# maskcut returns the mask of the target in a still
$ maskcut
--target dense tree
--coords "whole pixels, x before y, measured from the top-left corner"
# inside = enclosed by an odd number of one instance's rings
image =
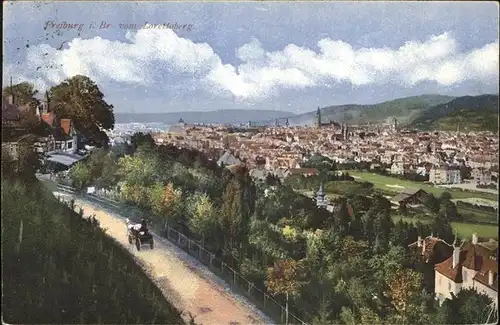
[[[162,209],[163,215],[165,215],[167,219],[175,222],[179,222],[184,218],[183,212],[182,190],[174,187],[172,183],[168,183],[164,188],[162,205],[163,203]]]
[[[441,216],[447,220],[457,220],[458,218],[458,214],[456,205],[451,201],[449,200],[443,200],[445,201],[441,201],[440,208],[439,212]]]
[[[420,274],[410,269],[404,269],[396,272],[389,280],[389,287],[388,294],[391,298],[392,304],[398,313],[399,319],[402,324],[407,324],[408,320],[408,309],[411,303],[411,299],[418,291],[420,287]]]
[[[85,138],[93,143],[107,147],[109,139],[104,130],[111,130],[114,126],[115,120],[113,112],[113,106],[108,104],[104,99],[104,95],[89,77],[78,75],[64,81],[50,90],[50,99],[51,107],[59,118],[71,118],[74,122],[75,128],[85,136]]]
[[[346,233],[349,228],[350,221],[350,217],[349,212],[347,200],[346,198],[338,198],[334,203],[335,207],[336,205],[336,210],[333,215],[335,228],[339,233],[344,234]]]
[[[14,103],[19,106],[24,106],[26,105],[34,109],[40,105],[40,101],[35,97],[38,93],[33,84],[27,82],[23,82],[12,86],[5,87],[3,90],[3,96],[8,97],[14,94]]]
[[[348,200],[350,201],[348,201],[352,208],[354,212],[358,214],[366,211],[370,208],[371,204],[371,199],[365,196],[364,196],[357,194]]]
[[[435,214],[439,212],[440,205],[439,204],[439,200],[435,198],[435,196],[431,193],[429,193],[425,195],[423,202],[423,204],[430,212]]]
[[[195,234],[201,238],[202,244],[204,244],[206,238],[211,234],[213,235],[216,231],[217,227],[216,210],[207,194],[197,194],[190,198],[189,209],[188,207],[189,217],[189,222],[190,228]]]
[[[373,197],[372,201],[372,205],[370,209],[371,210],[377,213],[382,212],[390,213],[391,211],[391,204],[389,200],[377,192]]]
[[[226,245],[225,249],[230,251],[232,256],[236,255],[236,251],[239,241],[238,237],[242,230],[246,225],[243,224],[244,218],[242,208],[243,210],[241,199],[242,199],[241,188],[239,181],[235,179],[228,184],[224,192],[222,201],[223,202],[219,219],[219,223],[224,232],[226,238],[224,241]]]
[[[151,134],[147,133],[137,132],[132,135],[131,140],[131,144],[133,148],[134,152],[138,148],[142,146],[145,146],[149,148],[152,148],[155,143],[153,138],[152,138]],[[167,151],[172,148],[170,147],[169,146],[167,150]],[[162,146],[162,147],[167,148],[166,146]],[[172,151],[169,152],[172,154]]]
[[[303,268],[303,264],[291,259],[277,261],[274,266],[268,269],[268,275],[266,283],[267,289],[276,294],[284,294],[286,297],[286,324],[288,324],[288,304],[289,296],[294,296],[298,294],[301,286],[304,284],[304,280],[305,274]]]
[[[30,134],[28,134],[18,139],[17,144],[17,155],[13,158],[9,153],[9,158],[6,159],[10,161],[10,165],[15,174],[23,179],[27,180],[31,180],[35,178],[35,174],[42,166],[42,155],[35,150],[36,137]]]
[[[443,306],[439,311],[441,323],[454,324],[490,324],[498,322],[498,313],[490,297],[478,293],[473,289],[463,289],[456,295],[452,295],[452,299],[444,301]]]
[[[158,161],[152,157],[141,156],[141,154],[136,154],[132,156],[125,156],[119,159],[118,164],[118,170],[117,172],[121,180],[127,182],[127,184],[132,185],[138,184],[145,185],[149,185],[154,183],[157,176],[158,165]]]
[[[447,191],[444,192],[440,195],[439,200],[441,202],[446,201],[450,201],[452,197],[450,193]]]
[[[91,184],[91,172],[89,166],[84,162],[79,162],[76,164],[70,169],[69,174],[69,178],[71,179],[72,185],[75,188],[81,190],[85,188],[87,186]]]

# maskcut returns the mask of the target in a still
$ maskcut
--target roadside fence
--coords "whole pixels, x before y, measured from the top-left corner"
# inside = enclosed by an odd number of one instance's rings
[[[235,293],[243,295],[256,305],[256,307],[277,322],[281,324],[285,324],[286,314],[286,308],[275,300],[271,295],[261,290],[231,267],[202,246],[198,241],[192,239],[178,231],[166,223],[161,230],[161,234],[170,242],[182,249],[197,260],[205,265],[216,275],[227,283]],[[123,203],[115,200],[117,194],[100,190],[96,190],[93,194],[84,194],[83,196],[95,199],[101,203],[105,203],[129,215],[145,215],[135,207],[127,206]],[[306,325],[306,323],[290,312],[288,314],[288,324]],[[58,188],[69,193],[79,193],[74,188],[62,184],[58,184]]]

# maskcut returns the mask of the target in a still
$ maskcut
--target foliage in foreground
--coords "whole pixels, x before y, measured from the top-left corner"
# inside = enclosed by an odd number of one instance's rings
[[[161,292],[150,280],[125,249],[117,244],[100,229],[97,223],[85,219],[53,198],[39,183],[27,184],[2,179],[2,237],[3,295],[2,306],[3,320],[9,323],[41,324],[54,323],[89,323],[96,324],[143,323],[184,324],[180,312],[164,299]]]

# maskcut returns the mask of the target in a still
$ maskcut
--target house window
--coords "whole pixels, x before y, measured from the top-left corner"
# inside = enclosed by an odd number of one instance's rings
[[[55,149],[61,149],[61,142],[57,141],[55,144]]]
[[[71,141],[70,140],[67,144],[67,148],[69,149],[73,148],[72,147],[73,142]]]

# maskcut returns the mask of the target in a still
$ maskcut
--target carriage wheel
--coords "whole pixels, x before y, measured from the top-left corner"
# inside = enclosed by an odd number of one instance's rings
[[[141,249],[141,243],[139,238],[137,238],[136,241],[136,247],[139,252]]]
[[[150,249],[152,250],[154,246],[154,242],[153,239],[151,239],[150,244]]]
[[[128,240],[129,244],[133,244],[133,239],[131,235],[129,233],[128,238]]]

